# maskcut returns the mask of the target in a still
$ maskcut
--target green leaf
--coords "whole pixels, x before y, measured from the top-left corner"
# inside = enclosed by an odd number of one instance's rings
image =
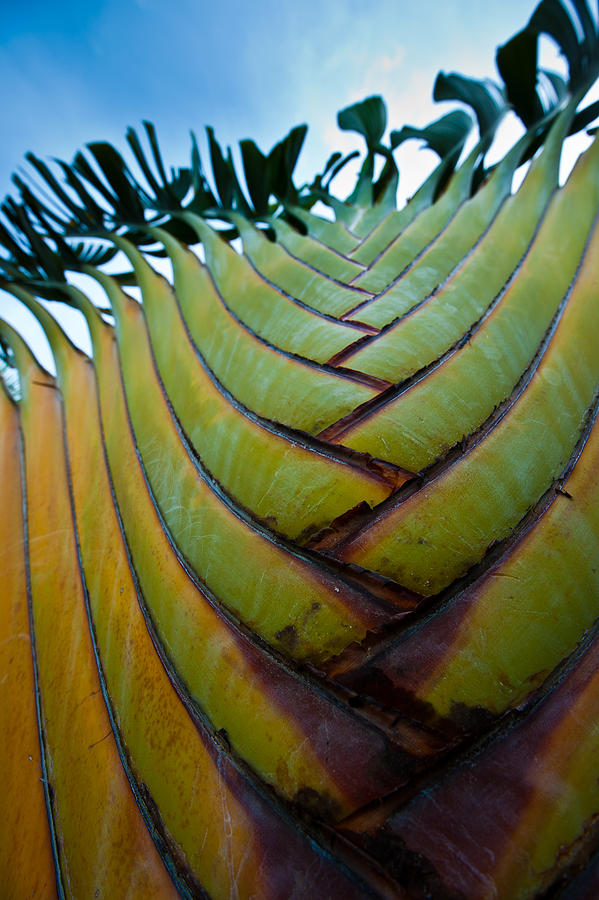
[[[209,186],[203,171],[197,140],[195,133],[192,130],[190,133],[192,145],[191,158],[191,182],[194,193],[194,197],[188,208],[199,213],[208,208],[216,206],[217,202]]]
[[[240,141],[240,147],[244,169],[245,178],[249,193],[256,213],[263,214],[267,212],[271,186],[268,177],[267,166],[268,160],[252,140],[247,139]]]
[[[526,28],[513,37],[509,42],[498,48],[496,55],[497,67],[506,86],[506,91],[508,100],[524,124],[528,127],[543,115],[543,109],[536,90],[537,54],[537,35]]]
[[[599,45],[596,19],[591,13],[586,0],[571,0],[577,18],[576,25],[570,14],[570,9],[557,0],[542,0],[535,10],[527,26],[497,50],[496,59],[498,69],[505,83],[507,96],[515,111],[528,128],[552,109],[539,91],[538,40],[540,34],[547,34],[556,42],[568,62],[569,78],[568,86],[571,92],[588,88],[599,72]],[[553,73],[545,73],[551,80],[560,100],[564,90]]]
[[[191,186],[191,170],[187,168],[171,169],[170,178],[167,176],[160,151],[155,129],[152,123],[144,121],[143,125],[146,132],[160,181],[156,179],[137,134],[133,128],[129,128],[125,136],[154,196],[145,204],[155,209],[167,209],[178,208]]]
[[[535,10],[527,27],[534,34],[546,33],[555,40],[568,61],[571,87],[577,87],[581,82],[583,73],[584,55],[579,52],[579,45],[576,30],[568,12],[559,0],[542,0]]]
[[[206,130],[208,138],[212,169],[217,190],[223,209],[239,209],[245,212],[249,210],[247,202],[244,197],[235,172],[229,147],[226,160],[220,146],[214,135],[212,127],[208,126]]]
[[[476,114],[481,137],[493,132],[506,109],[505,100],[499,87],[489,79],[481,80],[468,78],[457,73],[446,74],[440,71],[435,82],[433,93],[434,101],[453,100],[458,100],[470,106]]]
[[[71,213],[75,221],[85,221],[96,227],[102,224],[102,211],[89,197],[90,204],[86,198],[83,207],[74,202],[69,193],[65,191],[47,165],[32,153],[28,153],[25,158],[46,183],[55,196]]]
[[[297,192],[293,184],[292,176],[307,132],[307,125],[301,125],[293,128],[284,139],[274,146],[269,155],[268,164],[271,192],[281,199],[295,201]]]
[[[596,101],[577,113],[573,120],[572,124],[569,131],[569,134],[574,134],[584,129],[596,119],[599,115],[599,101]]]
[[[155,163],[162,181],[163,185],[167,185],[168,181],[164,167],[160,151],[155,128],[153,124],[148,121],[144,121],[143,124],[145,130],[151,147]]]
[[[105,217],[105,211],[94,199],[87,190],[84,184],[77,174],[74,168],[63,161],[55,159],[56,164],[61,168],[67,185],[75,192],[84,205],[87,217],[89,217],[95,226],[99,228],[103,226]]]
[[[362,135],[365,139],[369,150],[373,150],[380,142],[385,132],[387,121],[386,105],[380,96],[371,96],[340,111],[337,117],[338,125],[341,130],[354,131]]]
[[[96,142],[88,144],[88,148],[96,161],[108,183],[115,193],[119,214],[127,220],[138,222],[144,220],[144,207],[141,199],[143,195],[120,154],[108,142]]]
[[[338,151],[332,153],[327,161],[322,173],[322,178],[324,178],[329,172],[334,169],[336,165],[342,158],[342,153]]]
[[[473,123],[469,114],[461,110],[456,110],[436,120],[422,129],[407,125],[398,131],[392,131],[390,136],[391,146],[394,149],[406,140],[413,139],[420,139],[424,141],[427,147],[436,152],[442,160],[459,147],[458,156],[472,127]]]
[[[126,139],[129,144],[140,167],[150,187],[154,192],[156,198],[160,197],[162,193],[162,189],[155,177],[147,161],[146,157],[135,129],[128,127],[126,134]]]

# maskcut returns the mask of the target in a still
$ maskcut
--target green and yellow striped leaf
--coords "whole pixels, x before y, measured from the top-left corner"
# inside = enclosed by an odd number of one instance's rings
[[[405,128],[384,144],[385,106],[376,96],[341,111],[339,125],[359,133],[368,145],[355,189],[345,201],[330,193],[331,180],[348,159],[335,154],[313,184],[297,188],[291,177],[306,128],[295,129],[266,156],[249,140],[241,145],[248,192],[210,130],[213,185],[205,177],[194,140],[190,168],[166,175],[152,125],[146,125],[154,166],[133,131],[127,137],[147,185],[138,182],[117,150],[101,142],[61,167],[64,187],[45,162],[29,157],[45,190],[25,187],[2,205],[0,285],[36,317],[51,346],[56,375],[43,370],[19,333],[0,320],[0,496],[2,503],[0,622],[1,799],[0,892],[5,898],[196,897],[278,900],[595,898],[599,892],[599,139],[590,143],[563,184],[558,178],[564,140],[594,117],[579,106],[599,71],[598,18],[585,1],[543,0],[522,32],[499,51],[503,90],[453,74],[439,76],[435,96],[473,103],[480,125],[474,147],[457,166],[471,118],[454,112],[425,129]],[[409,136],[431,141],[443,159],[404,209],[394,209],[395,148]],[[536,45],[541,32],[560,43],[571,69],[552,107],[537,86]],[[61,301],[81,310],[91,337],[90,356],[74,347],[45,301]],[[509,103],[527,129],[495,167],[486,167],[486,154]],[[531,159],[529,170],[516,191],[513,176]],[[330,206],[336,221],[319,212],[318,200]]]

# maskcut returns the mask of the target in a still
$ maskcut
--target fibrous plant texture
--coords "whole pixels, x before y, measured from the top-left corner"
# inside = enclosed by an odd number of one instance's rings
[[[441,73],[434,98],[462,104],[423,130],[405,126],[385,142],[386,107],[374,96],[339,113],[339,126],[363,136],[367,146],[355,189],[345,201],[333,196],[331,183],[347,159],[336,153],[311,184],[298,189],[292,177],[306,129],[298,126],[266,156],[250,140],[240,142],[244,178],[208,128],[210,179],[204,174],[195,137],[189,167],[166,172],[152,125],[145,124],[148,153],[135,130],[126,134],[136,169],[107,143],[92,144],[71,163],[47,164],[30,153],[33,180],[15,177],[16,195],[2,204],[0,283],[36,315],[55,354],[56,377],[41,368],[18,333],[2,322],[0,413],[2,576],[0,643],[1,764],[0,881],[2,897],[188,897],[341,900],[352,898],[596,898],[599,894],[599,424],[599,144],[594,140],[559,187],[560,154],[567,136],[591,125],[599,110],[583,101],[599,69],[597,17],[584,0],[543,0],[524,29],[497,51],[501,85]],[[436,168],[404,208],[396,210],[396,146],[416,137],[441,157]],[[84,313],[94,346],[91,358],[73,346],[49,311],[48,300],[70,304]],[[498,164],[486,163],[499,122],[510,109],[521,118],[526,131]],[[568,79],[538,69],[539,35],[557,40],[568,63]],[[529,165],[517,191],[513,176]]]

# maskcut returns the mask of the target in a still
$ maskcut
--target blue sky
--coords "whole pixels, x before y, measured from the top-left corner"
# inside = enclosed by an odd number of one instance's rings
[[[98,2],[31,0],[19,3],[3,1],[0,52],[0,79],[5,91],[3,139],[0,143],[0,193],[10,190],[10,175],[22,162],[25,151],[68,159],[88,141],[106,139],[125,151],[124,130],[146,118],[155,123],[167,164],[186,165],[189,157],[189,128],[196,130],[206,160],[203,125],[212,124],[222,145],[251,136],[265,152],[293,126],[306,121],[310,129],[297,171],[297,183],[310,179],[334,150],[361,149],[361,139],[338,131],[335,113],[348,104],[378,92],[387,100],[391,129],[407,123],[423,126],[452,107],[430,101],[434,79],[440,69],[477,77],[495,76],[494,50],[527,23],[535,3],[505,0],[501,4],[485,4],[477,0],[369,0],[304,0],[294,3],[283,0],[221,0],[220,4],[185,0],[103,0]],[[397,152],[401,187],[409,195],[419,181],[417,160],[427,158],[410,142]],[[14,322],[14,304],[0,294],[0,310]]]
[[[533,7],[522,0],[506,0],[500,5],[486,5],[477,0],[420,0],[416,3],[373,0],[368,4],[351,0],[278,0],[226,0],[211,4],[189,0],[106,0],[94,3],[30,0],[26,3],[3,4],[3,39],[0,48],[0,79],[5,88],[4,133],[0,149],[0,192],[7,193],[10,174],[28,151],[70,159],[74,150],[90,140],[107,139],[122,146],[125,129],[147,117],[156,124],[167,159],[184,164],[189,150],[188,129],[201,133],[205,124],[213,125],[221,142],[228,143],[250,135],[266,150],[295,124],[307,122],[310,128],[300,175],[310,176],[341,139],[334,120],[338,109],[371,93],[382,93],[388,101],[392,128],[407,123],[423,125],[440,113],[429,102],[435,75],[442,68],[477,76],[494,75],[494,48],[524,25]]]

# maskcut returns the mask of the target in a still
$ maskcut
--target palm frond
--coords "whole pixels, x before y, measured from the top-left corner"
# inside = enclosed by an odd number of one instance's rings
[[[151,123],[127,131],[131,162],[108,142],[94,142],[67,162],[46,163],[30,153],[0,211],[0,285],[36,317],[51,346],[57,375],[44,371],[15,329],[0,319],[0,489],[3,590],[0,602],[0,752],[5,800],[0,821],[0,881],[7,896],[283,898],[576,898],[599,893],[599,728],[599,305],[599,140],[593,141],[560,187],[561,150],[569,135],[593,123],[597,104],[582,105],[599,66],[597,16],[585,0],[543,0],[524,29],[497,53],[503,86],[451,73],[437,76],[434,98],[473,110],[479,134],[462,152],[476,124],[471,113],[456,107],[425,127],[388,128],[385,103],[374,96],[341,110],[337,123],[365,143],[355,187],[345,199],[332,194],[334,178],[355,154],[333,153],[309,185],[297,186],[293,178],[307,126],[297,126],[266,154],[250,138],[240,141],[241,170],[209,127],[207,167],[192,133],[189,166],[167,167]],[[403,209],[396,209],[397,148],[413,138],[438,153],[439,164]],[[90,356],[73,346],[46,301],[66,303],[82,312],[91,338]],[[501,118],[512,109],[527,129],[496,165],[486,161]],[[538,69],[539,35],[556,39],[568,61],[568,80]],[[318,200],[334,209],[335,221],[318,214]],[[130,270],[111,274],[117,254]],[[513,175],[531,160],[517,191]]]

